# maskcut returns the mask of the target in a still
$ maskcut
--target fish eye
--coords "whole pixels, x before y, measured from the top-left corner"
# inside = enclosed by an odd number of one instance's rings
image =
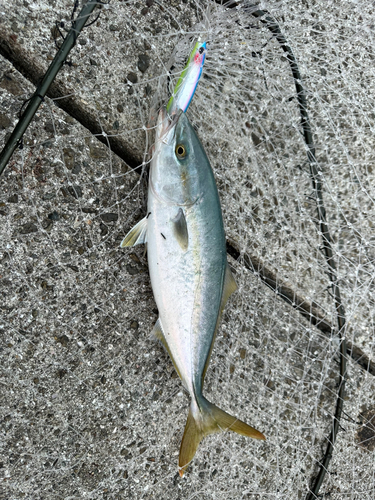
[[[176,144],[175,152],[178,158],[181,159],[185,157],[186,155],[186,149],[184,145],[182,144],[178,144],[177,146]]]
[[[202,47],[200,47],[198,51],[200,55],[201,54],[204,52],[204,48]]]

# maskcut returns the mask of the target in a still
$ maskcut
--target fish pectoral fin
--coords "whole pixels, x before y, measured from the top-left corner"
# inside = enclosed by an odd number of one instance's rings
[[[171,352],[167,342],[160,318],[159,317],[157,321],[155,324],[151,334],[153,336],[162,343],[162,344],[168,353],[169,356],[173,363],[175,369],[177,373],[181,380],[182,380],[182,378]]]
[[[145,217],[135,225],[127,234],[123,240],[120,245],[121,248],[134,246],[139,244],[143,244],[147,242],[147,217]]]
[[[179,474],[182,476],[195,454],[198,446],[203,437],[210,434],[218,432],[224,432],[229,430],[245,436],[260,440],[266,440],[265,436],[259,431],[240,420],[232,416],[211,403],[202,396],[199,400],[199,412],[192,412],[192,405],[190,409],[181,444],[179,458]],[[198,415],[199,421],[194,417]]]
[[[175,218],[172,219],[173,227],[173,231],[176,238],[182,250],[186,251],[188,247],[188,232],[186,220],[183,210],[180,207]]]

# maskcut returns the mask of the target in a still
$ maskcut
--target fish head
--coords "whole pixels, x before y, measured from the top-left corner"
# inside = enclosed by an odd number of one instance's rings
[[[190,206],[195,204],[201,196],[202,187],[201,178],[204,173],[208,159],[194,129],[185,114],[180,110],[170,118],[164,107],[159,113],[156,131],[155,151],[151,161],[150,178],[150,187],[155,195],[164,203],[181,206]]]

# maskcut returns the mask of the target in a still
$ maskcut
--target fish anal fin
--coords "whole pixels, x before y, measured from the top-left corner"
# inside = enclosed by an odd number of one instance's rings
[[[218,432],[224,432],[229,430],[245,436],[260,440],[266,440],[265,436],[259,431],[222,410],[201,396],[199,399],[199,409],[196,410],[196,404],[192,401],[180,448],[179,463],[179,474],[182,476],[195,454],[199,444],[203,437]]]
[[[157,322],[156,322],[152,331],[152,335],[158,340],[161,342],[167,352],[173,363],[175,369],[181,380],[182,378],[180,372],[177,366],[173,357],[166,339],[163,327],[160,318],[158,318]]]
[[[224,282],[223,292],[218,316],[214,334],[212,340],[210,350],[206,362],[202,375],[202,387],[203,385],[204,379],[209,365],[210,359],[215,341],[217,333],[221,319],[222,313],[225,307],[227,301],[230,295],[238,289],[237,285],[228,264],[227,264],[225,273]]]
[[[165,343],[165,339],[163,329],[162,327],[160,318],[159,317],[155,324],[151,333],[151,335],[155,337],[157,339],[164,344]]]
[[[147,217],[145,217],[135,225],[127,234],[123,240],[120,245],[121,248],[134,246],[139,244],[143,244],[147,242]]]
[[[180,207],[177,214],[172,220],[173,226],[173,231],[176,238],[182,250],[186,251],[188,247],[188,232],[186,220],[183,210]]]

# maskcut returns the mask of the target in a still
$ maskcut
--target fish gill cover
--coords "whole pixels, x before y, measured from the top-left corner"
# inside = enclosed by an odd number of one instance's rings
[[[374,14],[371,2],[267,1],[252,7],[249,2],[232,2],[230,10],[210,1],[145,1],[104,3],[92,16],[93,24],[84,28],[59,75],[0,179],[1,392],[2,436],[0,443],[2,485],[6,498],[127,498],[278,499],[305,498],[314,482],[327,447],[338,399],[340,333],[347,338],[347,380],[342,417],[332,456],[320,493],[331,499],[374,497],[373,453],[375,445],[374,420],[374,220]],[[199,35],[208,43],[202,78],[187,113],[210,159],[220,194],[230,261],[239,289],[227,303],[205,381],[205,395],[226,410],[265,432],[268,441],[260,443],[235,435],[217,434],[204,439],[187,474],[180,480],[177,469],[178,452],[189,401],[165,352],[149,335],[157,318],[143,248],[123,252],[117,247],[128,230],[146,214],[146,177],[157,109],[166,104]],[[4,145],[25,100],[29,98],[70,28],[73,2],[65,0],[30,2],[17,1],[0,5],[0,134]],[[346,319],[346,329],[338,332],[331,270],[324,254],[325,244],[301,124],[301,115],[288,57],[275,30],[253,11],[264,9],[276,21],[298,63],[307,105],[337,277]]]

